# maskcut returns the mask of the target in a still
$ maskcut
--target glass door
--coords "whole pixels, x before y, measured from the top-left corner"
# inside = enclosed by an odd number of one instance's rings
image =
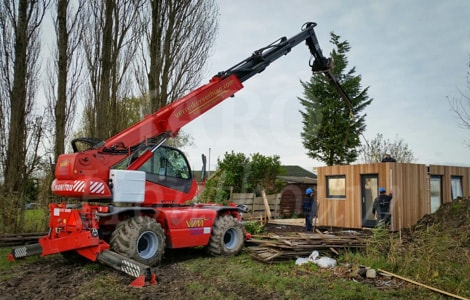
[[[377,222],[372,212],[373,207],[373,203],[378,194],[378,174],[361,174],[361,189],[362,211],[362,227],[375,227]]]
[[[434,213],[442,204],[442,180],[441,176],[437,175],[431,175],[430,180],[430,187],[431,213]]]

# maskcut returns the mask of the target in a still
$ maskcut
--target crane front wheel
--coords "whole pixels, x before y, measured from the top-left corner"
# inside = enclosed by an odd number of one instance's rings
[[[242,249],[244,245],[244,241],[243,224],[232,216],[230,215],[223,215],[216,219],[213,225],[211,237],[207,248],[209,253],[212,255],[235,255],[239,253]]]
[[[160,224],[150,217],[143,216],[139,216],[120,222],[114,231],[113,231],[110,242],[112,250],[125,256],[147,265],[150,266],[154,266],[160,263],[165,249],[165,237],[164,232]]]

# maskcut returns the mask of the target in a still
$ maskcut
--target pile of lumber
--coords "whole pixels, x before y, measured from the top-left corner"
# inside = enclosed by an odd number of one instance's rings
[[[330,251],[336,254],[341,249],[364,248],[366,243],[366,235],[361,233],[353,232],[334,234],[325,234],[318,231],[315,233],[295,233],[282,235],[280,234],[255,235],[252,239],[247,241],[247,248],[251,256],[263,262],[273,262],[278,260],[293,259],[300,257],[307,257],[315,250],[319,250]]]

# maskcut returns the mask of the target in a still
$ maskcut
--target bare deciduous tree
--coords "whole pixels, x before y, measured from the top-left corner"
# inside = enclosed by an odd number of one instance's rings
[[[7,143],[5,156],[4,187],[7,193],[17,192],[22,193],[23,185],[30,170],[34,169],[34,165],[27,164],[28,150],[35,150],[28,147],[28,133],[31,133],[28,124],[34,124],[36,118],[32,115],[33,101],[37,87],[39,64],[39,28],[49,3],[47,0],[38,1],[16,0],[5,0],[0,3],[0,29],[3,33],[2,39],[1,76],[2,101],[4,118],[8,123],[3,124],[4,133]],[[34,161],[37,154],[30,151]]]
[[[181,1],[159,0],[148,0],[147,3],[150,8],[144,18],[147,23],[142,50],[142,60],[135,65],[138,79],[142,94],[149,94],[150,100],[146,113],[151,113],[181,97],[182,95],[200,84],[203,68],[208,57],[210,50],[214,43],[218,27],[218,8],[214,0],[193,0]]]
[[[82,16],[83,20],[87,20],[82,36],[82,40],[84,44],[85,55],[90,81],[88,86],[86,108],[84,116],[88,135],[104,139],[118,132],[121,128],[120,124],[121,118],[118,101],[132,94],[132,90],[129,81],[129,67],[136,51],[141,30],[140,14],[145,0],[107,0],[105,1],[87,1]]]
[[[72,1],[68,0],[55,0],[55,10],[56,14],[53,14],[53,21],[55,26],[56,36],[56,47],[48,69],[47,85],[46,89],[47,93],[47,116],[53,125],[48,128],[54,144],[54,161],[56,161],[58,156],[65,152],[65,146],[72,128],[76,111],[79,91],[83,81],[83,62],[80,55],[80,47],[81,43],[80,38],[83,25],[83,20],[80,19],[85,0]]]
[[[470,129],[470,72],[467,72],[467,88],[468,92],[467,94],[461,91],[459,98],[453,98],[449,100],[449,104],[451,109],[457,117],[461,127],[466,129]],[[470,146],[470,141],[467,141],[467,145]],[[469,67],[470,69],[470,62]]]
[[[369,141],[364,138],[364,143],[361,144],[362,150],[360,154],[364,163],[371,163],[380,162],[386,153],[390,153],[392,157],[396,159],[397,162],[406,163],[410,163],[416,160],[413,153],[409,148],[407,143],[405,143],[403,139],[396,138],[395,142],[388,139],[384,139],[382,134],[379,133],[375,138]]]
[[[59,155],[65,152],[65,143],[72,128],[77,106],[77,101],[79,89],[83,80],[82,76],[83,66],[80,55],[80,36],[83,25],[79,17],[85,3],[85,0],[72,1],[68,0],[55,0],[55,4],[56,14],[53,16],[56,33],[56,48],[48,70],[48,91],[47,95],[48,101],[48,116],[53,124],[52,134],[54,143],[54,162]]]
[[[35,95],[38,84],[39,60],[40,47],[39,36],[39,29],[49,4],[48,0],[29,1],[25,0],[5,0],[0,3],[0,29],[1,33],[0,52],[0,77],[1,121],[0,130],[5,146],[1,146],[2,155],[1,160],[3,180],[2,191],[0,195],[0,226],[8,231],[16,232],[21,224],[21,216],[17,215],[18,208],[22,207],[27,194],[27,188],[31,181],[31,175],[39,163],[38,147],[42,136],[42,118],[33,115]]]

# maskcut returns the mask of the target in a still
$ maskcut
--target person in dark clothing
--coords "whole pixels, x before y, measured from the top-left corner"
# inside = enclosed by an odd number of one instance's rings
[[[312,231],[313,227],[312,220],[317,217],[317,207],[316,202],[314,198],[314,192],[312,188],[307,188],[306,191],[306,195],[303,201],[303,212],[305,217],[306,225],[306,231]]]
[[[396,162],[396,159],[390,156],[392,155],[388,152],[384,155],[386,156],[382,159],[382,162]]]
[[[378,220],[378,224],[381,224],[390,225],[391,217],[390,206],[392,198],[392,194],[387,195],[386,193],[386,189],[382,187],[379,190],[379,196],[375,198],[373,205],[373,209],[372,212],[375,216],[376,214],[376,219]]]

